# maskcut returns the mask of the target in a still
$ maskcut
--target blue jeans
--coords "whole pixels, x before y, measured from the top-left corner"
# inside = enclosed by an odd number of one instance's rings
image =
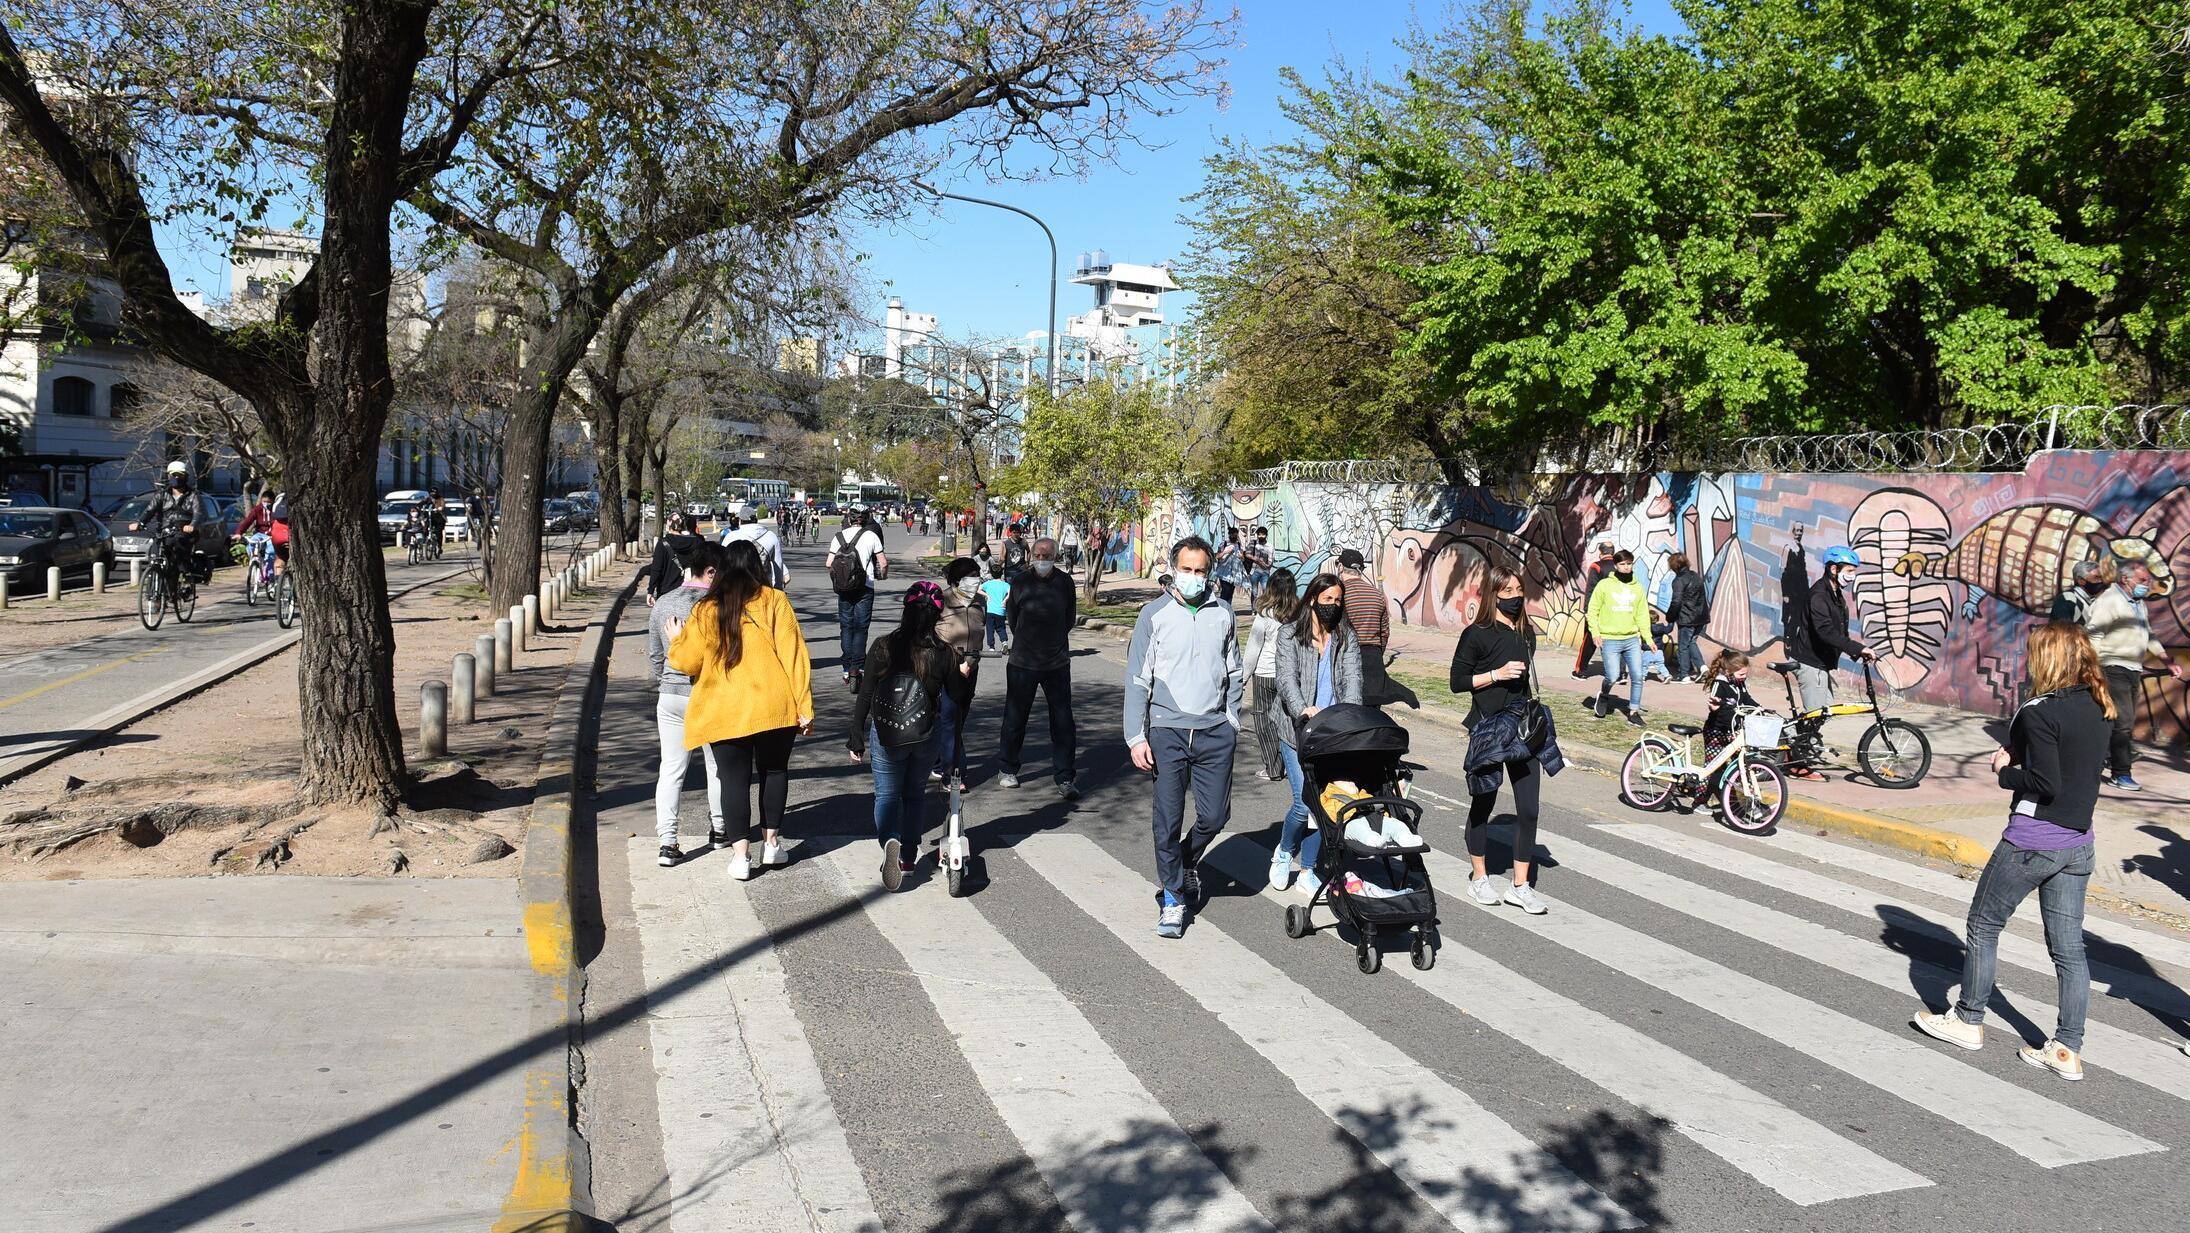
[[[1009,638],[1005,614],[989,613],[984,615],[985,639],[985,649],[992,650],[1003,648],[1008,648]]]
[[[844,672],[863,672],[864,659],[868,648],[868,631],[873,610],[874,592],[870,588],[856,601],[838,597],[841,661]]]
[[[1311,815],[1304,798],[1305,786],[1304,770],[1294,746],[1280,742],[1280,754],[1292,796],[1292,805],[1283,819],[1276,855],[1296,856],[1305,869],[1312,871],[1320,846],[1322,834],[1321,829],[1309,830],[1307,824]]]
[[[1197,863],[1208,846],[1228,823],[1231,806],[1231,779],[1238,732],[1226,721],[1209,728],[1196,730],[1157,727],[1147,730],[1156,779],[1152,811],[1152,828],[1158,878],[1164,893],[1175,903],[1183,900],[1184,871],[1188,864]],[[1191,790],[1196,816],[1192,829],[1183,834],[1186,799]]]
[[[2096,864],[2093,844],[2055,851],[2025,850],[2002,840],[1996,847],[1978,881],[1966,922],[1966,955],[1961,989],[1954,1009],[1963,1023],[1980,1024],[1995,984],[1998,938],[2005,924],[2022,900],[2037,890],[2046,943],[2057,973],[2059,1019],[2053,1038],[2071,1050],[2081,1053],[2089,996],[2089,973],[2082,930],[2086,889]]]
[[[868,748],[874,788],[874,821],[878,842],[898,839],[906,861],[914,858],[924,831],[926,777],[931,763],[932,743],[893,749],[882,744],[876,731],[870,726]]]
[[[1605,666],[1599,694],[1600,707],[1609,700],[1614,680],[1619,676],[1624,663],[1629,686],[1629,702],[1631,712],[1642,711],[1642,696],[1645,671],[1642,641],[1638,636],[1605,640],[1601,645]]]
[[[1682,625],[1678,627],[1678,663],[1676,675],[1684,677],[1700,676],[1705,666],[1703,655],[1699,641],[1703,626]]]
[[[964,753],[962,731],[967,715],[962,712],[956,699],[946,690],[940,699],[931,766],[942,770],[947,775],[962,774]],[[973,670],[968,680],[977,688],[979,660],[970,660]]]

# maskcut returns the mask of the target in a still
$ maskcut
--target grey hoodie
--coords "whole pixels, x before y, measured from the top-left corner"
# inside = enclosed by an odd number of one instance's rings
[[[665,635],[665,624],[671,620],[687,621],[697,602],[707,594],[706,588],[678,585],[661,594],[649,616],[648,649],[650,664],[661,694],[690,695],[692,679],[667,667],[669,641]]]
[[[1191,609],[1168,591],[1140,611],[1132,636],[1125,678],[1124,733],[1128,747],[1143,742],[1150,727],[1201,731],[1227,722],[1237,729],[1246,675],[1236,639],[1235,617],[1230,605],[1215,597]]]

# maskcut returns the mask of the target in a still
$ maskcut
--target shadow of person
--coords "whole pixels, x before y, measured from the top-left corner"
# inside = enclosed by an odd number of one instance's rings
[[[1880,904],[1875,909],[1881,923],[1880,940],[1887,949],[1908,959],[1910,986],[1928,1010],[1947,1010],[1960,987],[1966,951],[1959,935],[1896,906]],[[2032,1045],[2041,1044],[2049,1033],[2020,1011],[1996,986],[1987,1008]]]
[[[2162,840],[2159,852],[2139,854],[2124,859],[2121,863],[2122,871],[2147,877],[2178,894],[2190,899],[2190,841],[2170,827],[2158,824],[2145,824],[2137,828],[2140,832]]]

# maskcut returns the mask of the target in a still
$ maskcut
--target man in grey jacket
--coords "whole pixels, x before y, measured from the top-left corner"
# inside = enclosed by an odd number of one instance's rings
[[[1131,641],[1125,683],[1124,733],[1134,766],[1156,775],[1152,823],[1159,890],[1159,936],[1182,937],[1187,912],[1200,904],[1199,859],[1229,821],[1232,770],[1245,677],[1232,608],[1211,594],[1212,546],[1200,537],[1187,537],[1170,550],[1171,580],[1164,594],[1140,611]],[[1191,791],[1197,815],[1191,831],[1182,836],[1187,792]]]
[[[653,678],[658,682],[657,719],[661,754],[656,793],[656,818],[659,849],[658,865],[675,866],[683,857],[679,844],[679,805],[692,753],[698,752],[705,768],[711,846],[726,841],[717,767],[711,751],[685,749],[685,719],[692,679],[669,668],[667,626],[685,621],[697,602],[705,596],[726,553],[722,547],[692,535],[676,548],[675,560],[682,570],[683,584],[660,594],[649,616],[648,651]]]

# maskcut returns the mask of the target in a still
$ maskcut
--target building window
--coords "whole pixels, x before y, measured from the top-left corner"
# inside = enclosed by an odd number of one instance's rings
[[[113,385],[109,392],[109,417],[118,420],[128,418],[137,408],[140,398],[139,391],[132,385],[125,383]]]
[[[52,404],[56,415],[89,416],[94,413],[96,398],[96,386],[88,380],[78,377],[68,376],[55,379],[52,386]]]

